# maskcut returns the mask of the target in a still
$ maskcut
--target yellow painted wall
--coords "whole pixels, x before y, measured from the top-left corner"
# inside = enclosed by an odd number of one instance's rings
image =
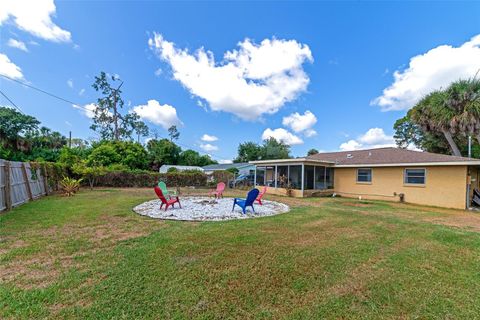
[[[265,193],[270,194],[287,196],[287,190],[284,188],[280,188],[268,187],[267,192]],[[303,197],[303,194],[301,190],[292,189],[292,196],[295,197]],[[256,187],[259,188],[261,191],[261,187]]]
[[[426,167],[426,184],[422,186],[405,185],[403,176],[405,167],[376,167],[372,168],[372,184],[356,183],[356,168],[334,168],[334,190],[336,193],[346,197],[356,197],[361,196],[365,199],[377,199],[384,200],[399,201],[398,196],[394,196],[394,192],[405,194],[405,202],[417,204],[451,208],[464,209],[466,200],[467,166],[437,166],[433,167]]]

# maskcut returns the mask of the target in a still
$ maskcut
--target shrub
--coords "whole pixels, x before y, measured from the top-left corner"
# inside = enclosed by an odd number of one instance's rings
[[[82,179],[75,179],[68,177],[64,177],[60,183],[65,196],[72,196],[79,190]]]
[[[198,171],[194,172],[176,172],[160,173],[144,171],[110,171],[101,176],[97,177],[97,185],[107,187],[154,187],[159,181],[163,181],[170,187],[204,186],[207,184],[207,176],[203,173]]]
[[[221,170],[217,171],[214,171],[213,174],[213,178],[216,183],[221,182],[228,183],[229,180],[233,178],[233,173],[229,171],[225,170]]]

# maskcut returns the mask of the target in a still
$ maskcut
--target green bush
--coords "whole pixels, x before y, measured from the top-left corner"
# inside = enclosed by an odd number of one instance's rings
[[[160,173],[144,171],[110,171],[97,178],[96,184],[97,186],[112,187],[153,187],[158,184],[159,181],[163,181],[170,187],[204,186],[207,186],[207,176],[201,172],[186,172]]]

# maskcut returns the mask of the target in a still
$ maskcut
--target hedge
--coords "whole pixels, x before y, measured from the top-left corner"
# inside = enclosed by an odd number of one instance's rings
[[[207,177],[204,173],[198,172],[181,172],[167,173],[145,172],[114,171],[111,171],[95,179],[96,181],[95,186],[112,187],[153,187],[160,181],[164,181],[168,187],[207,186]]]

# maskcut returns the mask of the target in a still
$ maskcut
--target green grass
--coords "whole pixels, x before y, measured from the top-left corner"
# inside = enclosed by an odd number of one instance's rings
[[[132,207],[153,197],[152,191],[135,189],[100,190],[84,191],[71,198],[53,196],[29,203],[0,216],[0,318],[31,318],[126,319],[140,318],[163,319],[266,319],[347,318],[351,319],[418,318],[424,319],[451,318],[478,318],[480,314],[480,234],[466,228],[455,228],[433,223],[468,213],[371,201],[358,201],[346,199],[300,199],[276,198],[291,204],[292,209],[289,213],[272,217],[239,221],[195,223],[153,220],[132,213]]]

